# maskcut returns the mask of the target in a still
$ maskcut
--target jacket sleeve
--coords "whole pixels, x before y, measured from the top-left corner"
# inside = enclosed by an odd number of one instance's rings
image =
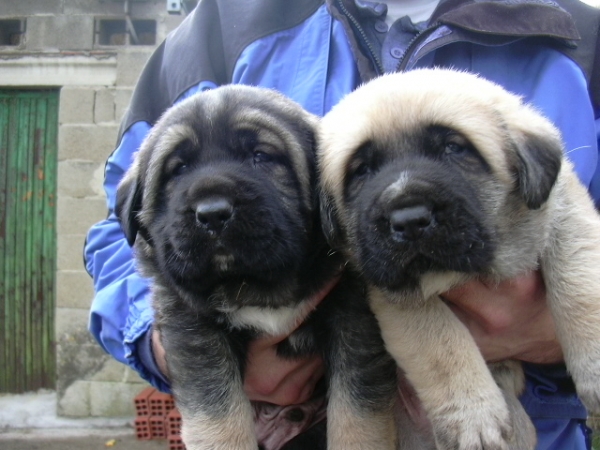
[[[556,125],[563,137],[566,155],[573,163],[582,183],[589,187],[596,171],[598,160],[598,147],[594,114],[585,76],[576,63],[558,51],[533,42],[519,41],[510,45],[492,48],[481,46],[472,48],[470,66],[458,67],[479,73],[486,78],[496,82],[510,91],[522,96],[525,101],[529,102]]]
[[[93,279],[95,294],[90,311],[89,330],[102,347],[117,360],[130,366],[154,386],[163,391],[168,391],[168,383],[158,370],[151,351],[151,328],[153,320],[153,314],[150,302],[149,281],[141,276],[136,270],[132,249],[128,244],[115,214],[116,189],[122,177],[132,162],[134,154],[138,149],[151,128],[150,123],[139,121],[130,126],[122,136],[118,146],[106,162],[104,186],[107,200],[108,217],[91,227],[88,233],[84,250],[86,269]],[[195,93],[216,86],[211,82],[203,82],[187,90],[178,100],[179,101]]]
[[[582,183],[589,188],[593,180],[598,162],[598,148],[593,108],[589,97],[587,84],[584,75],[575,63],[558,52],[535,52],[528,61],[534,68],[537,64],[537,74],[527,91],[522,92],[526,100],[531,102],[556,125],[562,134],[567,158],[571,160]],[[538,434],[538,442],[536,450],[559,450],[592,448],[589,430],[586,425],[587,412],[578,397],[564,365],[553,366],[525,364],[526,380],[526,389],[521,398],[523,405],[533,421]]]
[[[151,127],[147,122],[138,122],[128,129],[117,147],[106,163],[104,186],[107,198],[108,214],[107,218],[91,227],[88,233],[84,252],[86,267],[93,279],[95,294],[91,307],[89,327],[92,334],[104,349],[120,362],[128,364],[140,373],[142,377],[158,388],[165,390],[164,380],[148,368],[150,361],[142,361],[140,355],[149,353],[138,350],[138,344],[145,343],[150,349],[149,339],[143,339],[152,325],[152,311],[150,306],[148,281],[140,276],[136,270],[132,251],[125,238],[114,212],[117,185],[132,161],[133,156]]]
[[[530,100],[558,127],[562,134],[567,158],[572,161],[582,183],[589,188],[596,171],[598,163],[598,146],[594,113],[584,75],[574,62],[560,54],[555,54],[549,58],[538,79]]]

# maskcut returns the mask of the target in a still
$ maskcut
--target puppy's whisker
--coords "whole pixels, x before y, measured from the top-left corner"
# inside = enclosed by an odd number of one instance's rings
[[[589,149],[592,147],[588,145],[586,146],[582,146],[571,149],[566,151],[565,154],[569,154],[579,150],[588,149]]]
[[[247,284],[245,280],[244,279],[240,285],[238,292],[236,296],[236,303],[239,300],[241,292],[244,286]]]
[[[299,357],[322,352],[329,367],[338,367],[336,361],[351,361],[350,373],[364,368],[362,361],[342,354],[354,355],[355,349],[338,348],[333,339],[322,339],[318,327],[333,327],[338,342],[335,325],[344,319],[344,330],[378,330],[374,317],[358,311],[346,314],[344,305],[365,302],[361,281],[348,279],[352,283],[339,299],[333,294],[327,308],[312,310],[314,303],[305,301],[307,293],[325,296],[333,286],[323,286],[320,270],[338,269],[337,259],[325,256],[327,250],[313,244],[322,240],[312,225],[319,212],[302,200],[315,194],[312,174],[316,170],[313,151],[319,120],[293,101],[273,91],[245,86],[227,86],[196,95],[170,109],[156,124],[136,156],[136,161],[118,191],[119,204],[124,204],[122,217],[132,217],[139,209],[149,223],[148,232],[156,246],[138,245],[137,257],[149,279],[160,289],[152,290],[156,326],[166,331],[162,335],[171,380],[178,390],[175,401],[182,411],[183,439],[187,448],[258,449],[251,406],[242,389],[248,336],[264,333],[280,335],[292,331],[309,312],[318,319],[301,328],[282,350],[282,356]],[[382,411],[359,411],[363,426],[346,439],[356,447],[393,448],[392,417],[384,417],[389,411],[387,399],[393,398],[397,388],[392,372],[394,362],[389,358],[381,361],[381,371],[369,361],[368,370],[378,373],[377,389],[359,389],[357,395],[369,397],[367,404],[382,405]],[[245,170],[239,157],[241,144],[271,147],[285,170]],[[357,410],[352,402],[350,379],[341,371],[336,375],[340,413]],[[384,350],[380,341],[368,339],[358,345],[366,352],[380,355]],[[355,421],[352,416],[330,435],[342,437]],[[163,177],[163,169],[171,170],[186,167],[186,177]],[[144,194],[139,205],[132,189],[144,176]],[[270,156],[255,158],[255,165],[269,167]],[[297,182],[289,183],[289,169]],[[335,447],[347,448],[344,440]],[[319,319],[317,314],[328,314],[327,318]]]

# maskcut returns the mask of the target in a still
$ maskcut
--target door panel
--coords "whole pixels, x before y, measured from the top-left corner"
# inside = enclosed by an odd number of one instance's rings
[[[54,338],[56,251],[56,185],[57,163],[58,90],[0,90],[0,392],[20,393],[55,386],[55,343]]]

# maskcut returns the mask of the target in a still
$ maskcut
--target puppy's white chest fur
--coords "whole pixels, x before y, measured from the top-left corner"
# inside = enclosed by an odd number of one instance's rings
[[[269,335],[283,335],[288,334],[297,327],[310,311],[313,306],[310,301],[303,301],[297,305],[275,308],[251,306],[247,306],[227,313],[230,324],[235,328],[253,328]]]

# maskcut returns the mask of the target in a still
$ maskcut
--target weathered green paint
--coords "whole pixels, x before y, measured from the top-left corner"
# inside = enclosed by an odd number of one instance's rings
[[[56,186],[57,164],[58,90],[0,90],[0,392],[16,393],[55,387],[55,337],[54,330],[56,251]]]

